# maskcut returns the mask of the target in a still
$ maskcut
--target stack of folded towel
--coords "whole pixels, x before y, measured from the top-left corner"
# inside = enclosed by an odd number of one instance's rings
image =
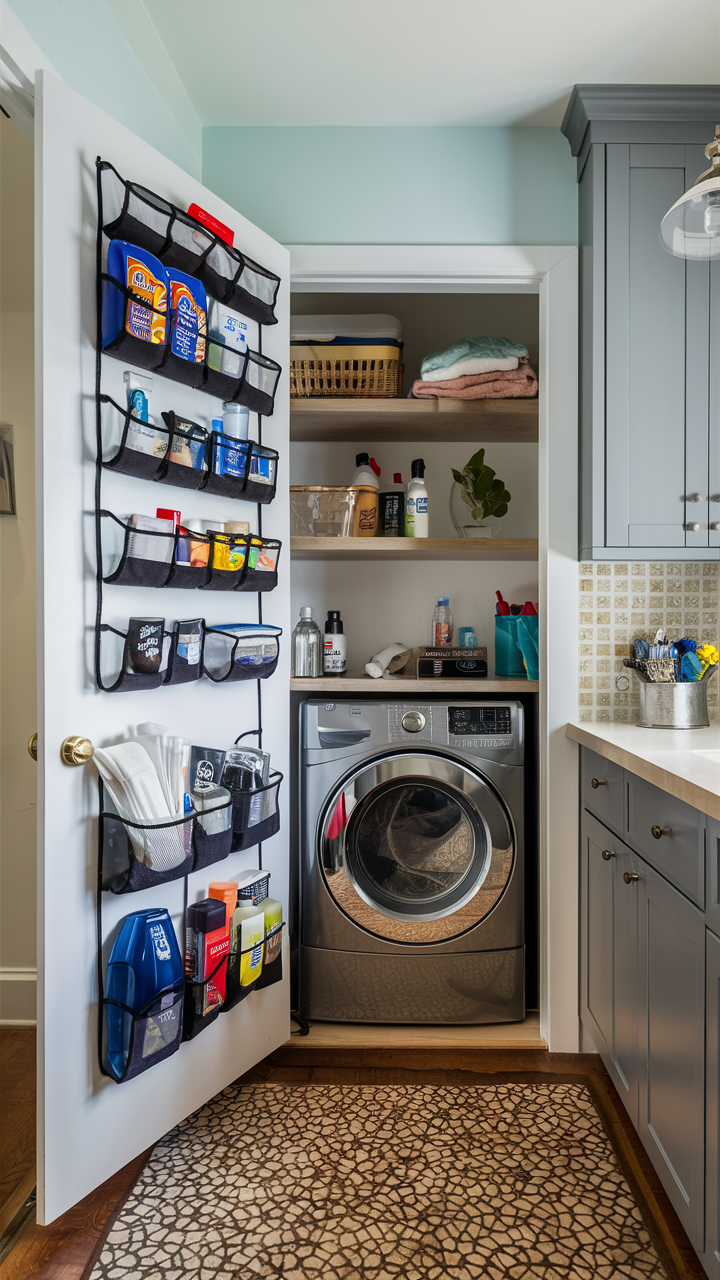
[[[501,337],[477,337],[459,341],[443,352],[435,353],[424,358],[421,368],[421,378],[413,382],[412,395],[419,398],[442,397],[461,399],[508,398],[531,398],[538,394],[538,377],[528,363],[529,355],[527,348]]]

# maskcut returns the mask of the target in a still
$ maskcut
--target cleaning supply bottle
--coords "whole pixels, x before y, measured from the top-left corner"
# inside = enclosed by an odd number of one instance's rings
[[[369,458],[368,453],[361,453],[356,456],[356,469],[350,486],[366,485],[378,489],[381,470],[374,458]]]
[[[394,473],[392,489],[379,493],[379,508],[380,536],[387,537],[405,536],[405,492],[401,473]]]
[[[265,926],[264,909],[260,902],[265,897],[269,874],[256,869],[241,874],[239,878],[237,905],[233,913],[230,931],[230,957],[228,965],[228,985],[230,996],[241,987],[250,986],[260,975],[262,969]]]
[[[300,610],[300,620],[293,631],[291,653],[292,673],[293,677],[320,677],[323,673],[323,639],[319,628],[312,618],[312,608],[304,605]]]
[[[247,407],[234,402],[223,402],[222,432],[231,438],[247,441],[249,432],[249,411]]]
[[[345,673],[347,662],[347,641],[343,631],[343,624],[338,610],[330,610],[325,624],[325,631],[323,641],[323,671],[326,676],[340,676]]]
[[[432,647],[451,647],[453,638],[453,616],[449,604],[449,597],[439,597],[433,614],[432,623],[432,638],[431,643]]]
[[[182,1000],[177,999],[183,988],[183,963],[169,912],[163,908],[151,908],[132,913],[126,917],[111,952],[108,965],[105,997],[120,1004],[106,1004],[107,1042],[102,1065],[112,1078],[119,1081],[130,1068],[179,1039],[182,1019]],[[140,1043],[133,1043],[133,1061],[129,1062],[134,1017],[120,1005],[147,1019]]]
[[[405,536],[412,537],[429,537],[428,497],[428,492],[424,482],[425,466],[423,459],[416,459],[411,462],[411,478],[408,488],[405,509]]]
[[[265,945],[264,966],[269,965],[279,956],[282,948],[282,931],[283,909],[280,901],[266,896],[259,904],[262,908],[264,913]]]

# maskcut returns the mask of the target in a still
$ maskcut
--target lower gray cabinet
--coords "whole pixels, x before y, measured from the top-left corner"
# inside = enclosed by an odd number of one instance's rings
[[[581,897],[581,1018],[606,1066],[634,1124],[638,1125],[637,910],[637,895],[625,881],[623,876],[635,874],[640,861],[629,848],[585,810],[582,815]]]
[[[701,1252],[704,1246],[705,923],[703,914],[645,862],[639,859],[639,877],[629,887],[638,893],[638,1024],[639,1136],[696,1251]]]
[[[706,1226],[705,1249],[700,1255],[706,1273],[715,1280],[720,1280],[720,1019],[720,939],[706,929]]]

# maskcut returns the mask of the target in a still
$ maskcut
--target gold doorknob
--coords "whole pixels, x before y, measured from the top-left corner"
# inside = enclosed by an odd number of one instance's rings
[[[94,756],[94,747],[89,739],[79,736],[71,736],[62,741],[60,751],[61,759],[66,765],[77,766],[86,764]]]
[[[38,736],[37,731],[31,736],[28,742],[27,747],[29,755],[37,762],[38,754]]]
[[[635,872],[623,872],[623,878],[624,882],[628,885],[641,879],[640,875]]]
[[[651,833],[654,838],[658,840],[661,838],[664,833],[663,828],[656,824],[651,825]]]
[[[603,850],[601,855],[604,860],[608,861],[617,856],[614,851],[607,850]]]
[[[599,780],[596,778],[591,778],[591,788],[596,789],[601,786],[607,785],[607,780]]]

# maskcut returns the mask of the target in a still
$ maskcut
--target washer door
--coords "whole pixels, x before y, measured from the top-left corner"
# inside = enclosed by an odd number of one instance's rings
[[[483,777],[465,765],[441,756],[409,752],[365,762],[330,798],[321,821],[319,837],[320,862],[326,886],[339,907],[354,923],[383,940],[420,945],[449,940],[476,926],[497,904],[511,878],[515,845],[510,820],[500,800]]]

